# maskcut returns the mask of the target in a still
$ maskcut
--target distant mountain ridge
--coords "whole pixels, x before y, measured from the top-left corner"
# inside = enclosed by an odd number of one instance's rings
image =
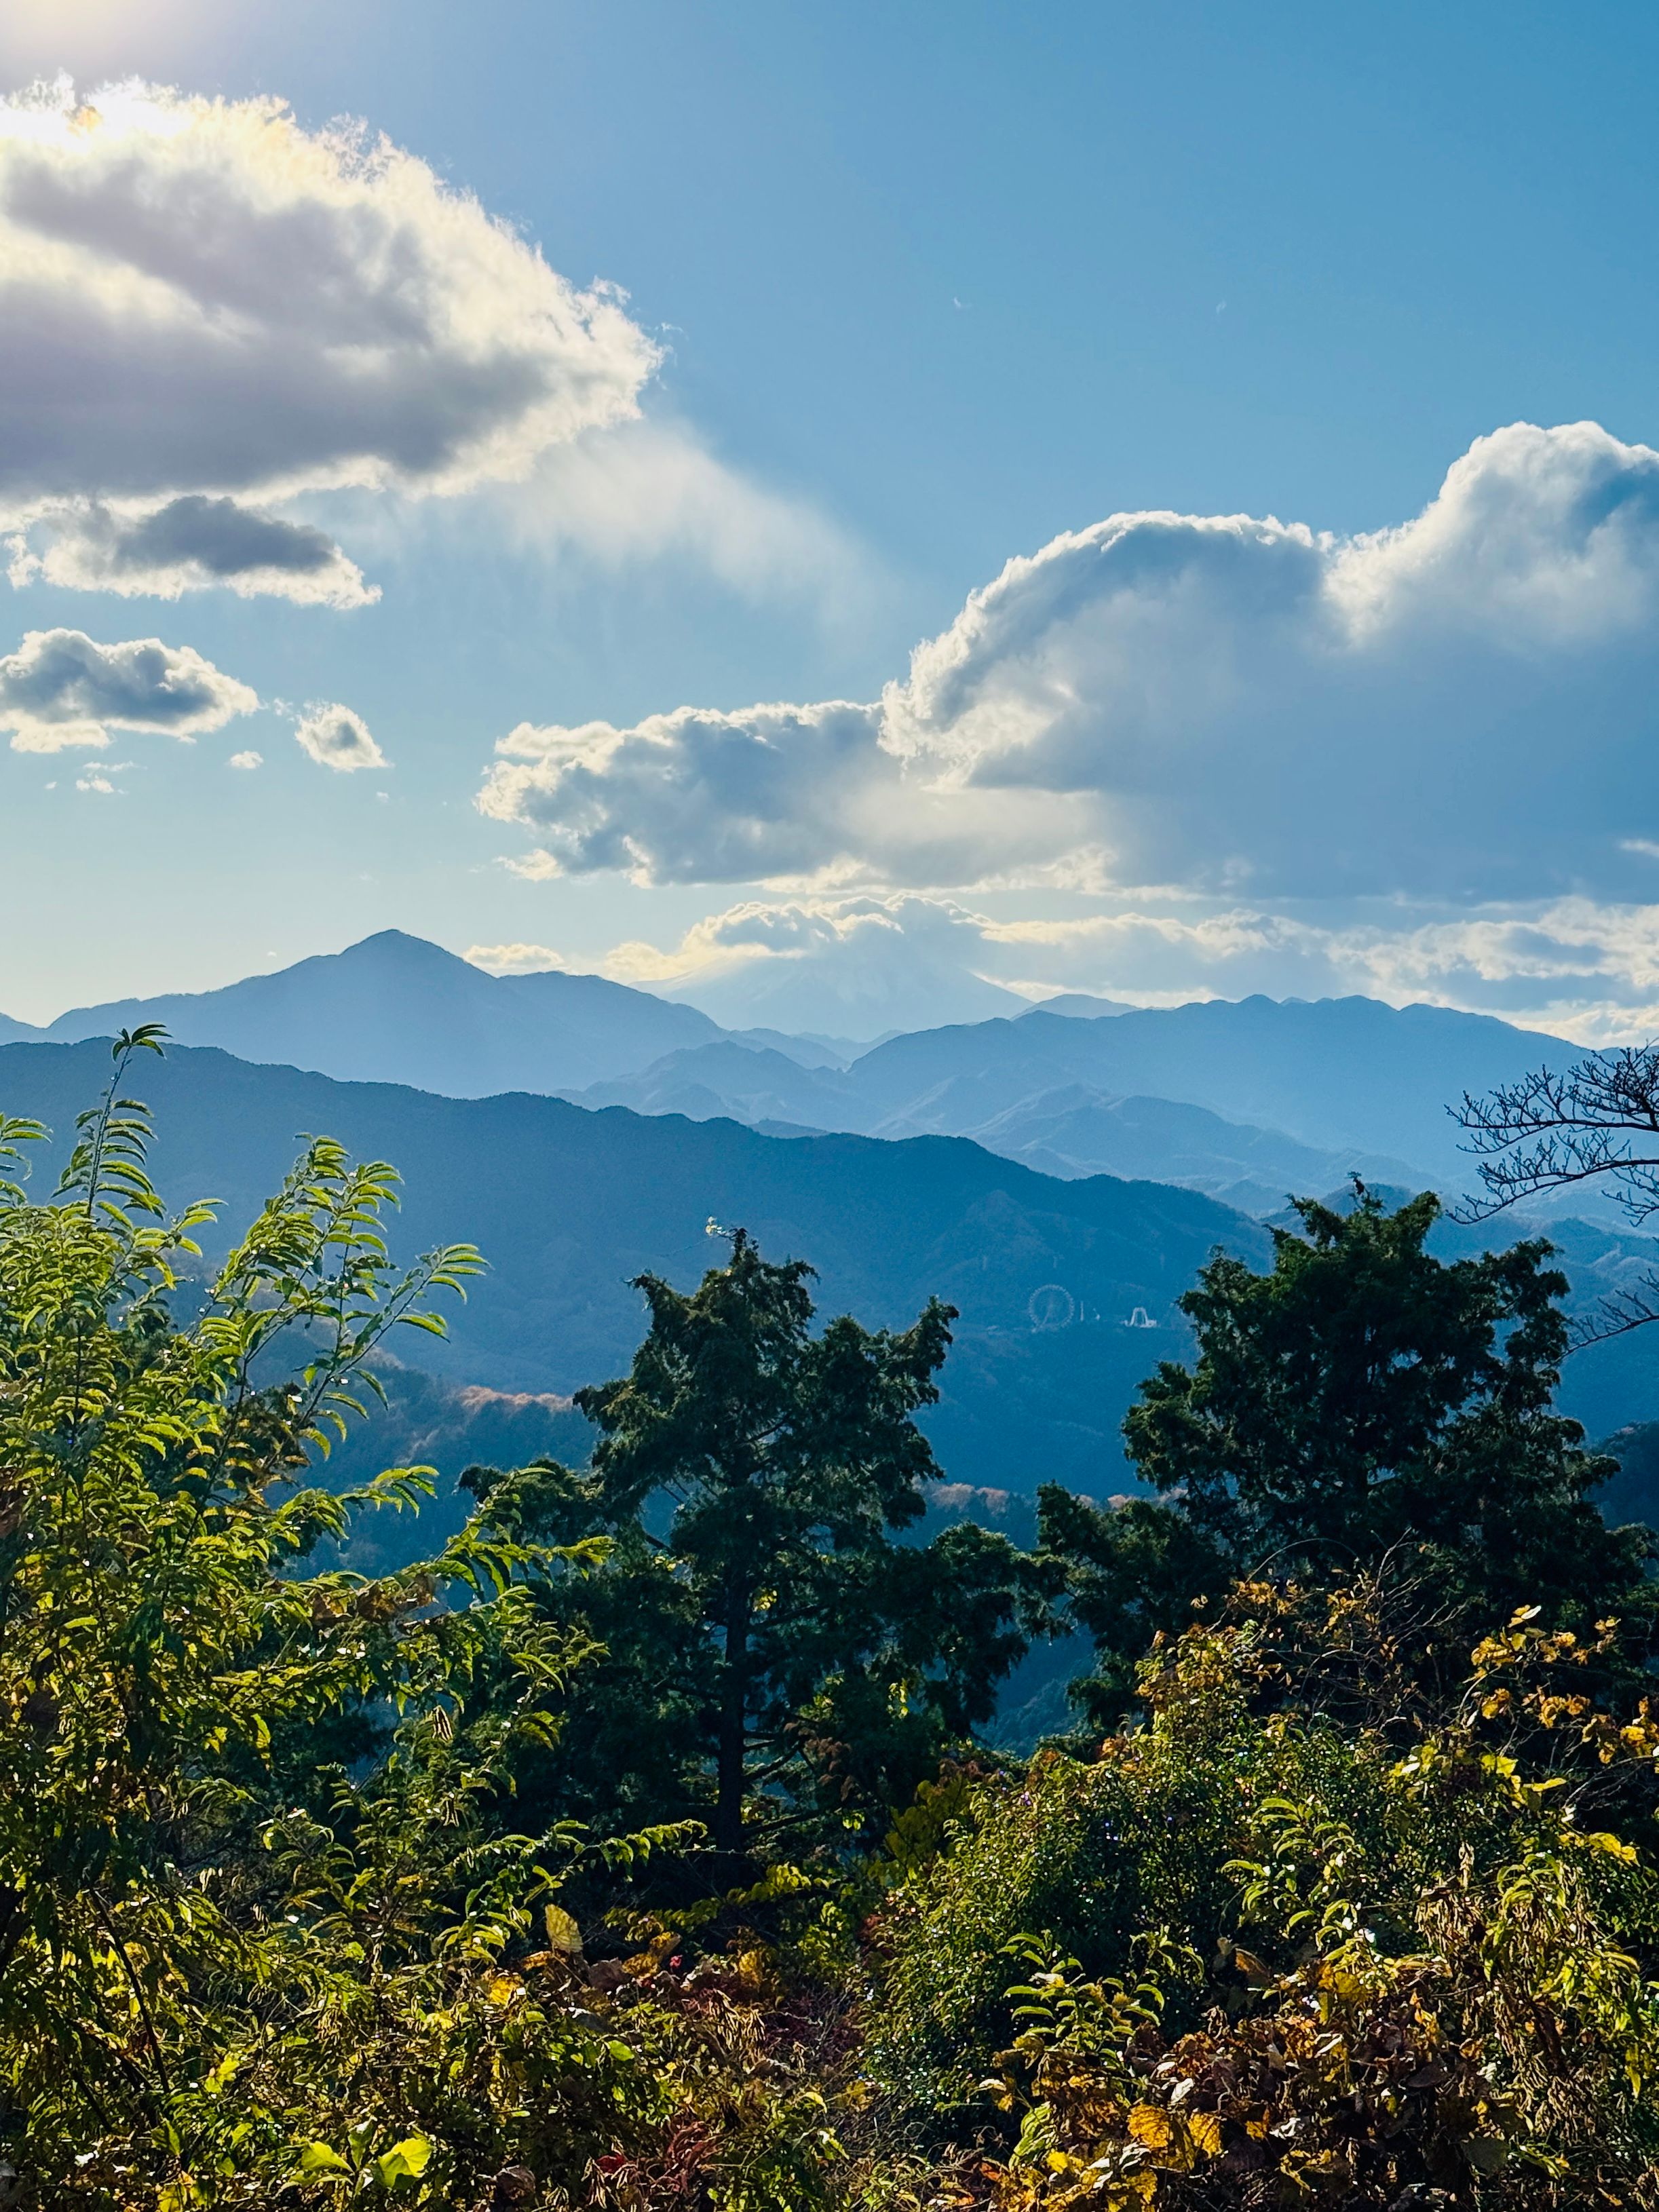
[[[1064,993],[1036,1002],[1031,1010],[1052,1014],[1085,1018],[1097,1018],[1135,1011],[1129,1003],[1088,994]]]
[[[676,1048],[720,1038],[719,1026],[698,1011],[599,977],[550,970],[497,977],[426,940],[386,930],[345,950],[202,994],[164,994],[72,1010],[33,1035],[45,1042],[73,1042],[149,1021],[161,1021],[180,1043],[215,1046],[248,1060],[297,1066],[352,1080],[397,1081],[451,1096],[474,1097],[514,1089],[553,1091],[641,1067]]]
[[[698,1122],[580,1109],[556,1098],[513,1094],[466,1101],[244,1062],[215,1049],[176,1048],[133,1076],[158,1116],[154,1171],[171,1201],[207,1194],[223,1200],[222,1237],[246,1222],[293,1159],[301,1130],[333,1133],[361,1157],[388,1158],[405,1176],[404,1203],[392,1226],[397,1249],[409,1255],[446,1239],[476,1240],[492,1262],[441,1345],[416,1337],[395,1347],[400,1358],[496,1391],[562,1394],[619,1372],[644,1328],[644,1304],[629,1281],[646,1270],[691,1284],[726,1250],[708,1222],[749,1227],[770,1256],[804,1256],[818,1269],[820,1305],[881,1326],[906,1324],[933,1293],[962,1311],[941,1405],[928,1422],[947,1468],[962,1479],[1029,1491],[1049,1472],[1091,1491],[1122,1489],[1129,1480],[1116,1428],[1137,1385],[1158,1356],[1176,1356],[1188,1340],[1174,1303],[1218,1243],[1259,1262],[1269,1244],[1257,1224],[1187,1189],[1104,1179],[1058,1182],[953,1138],[887,1143],[853,1135],[776,1139],[724,1119]],[[0,1045],[0,1110],[39,1116],[63,1137],[107,1076],[107,1049],[94,1043]],[[1156,1327],[1124,1327],[1139,1308]]]
[[[1260,1212],[1278,1205],[1286,1187],[1317,1190],[1350,1173],[1460,1188],[1472,1176],[1448,1107],[1540,1065],[1578,1057],[1581,1048],[1485,1017],[1424,1006],[1398,1009],[1362,998],[1306,1002],[1255,998],[1085,1018],[1036,1009],[1017,1018],[914,1032],[876,1046],[844,1069],[804,1069],[763,1056],[735,1058],[723,1043],[684,1046],[647,1068],[573,1095],[586,1104],[624,1104],[643,1112],[719,1113],[896,1138],[927,1133],[960,1134],[1053,1173],[1148,1176],[1205,1189]]]
[[[1139,1011],[1077,994],[1012,1015],[897,1035],[864,1051],[833,1036],[794,1037],[774,1029],[724,1032],[704,1012],[601,978],[551,970],[497,977],[426,941],[389,930],[345,950],[204,994],[165,995],[75,1010],[40,1030],[0,1018],[0,1041],[74,1041],[147,1020],[161,1020],[178,1041],[352,1080],[391,1081],[458,1098],[520,1090],[564,1097],[582,1106],[891,1138],[956,1134],[1058,1176],[1109,1173],[1179,1183],[1265,1215],[1288,1190],[1327,1188],[1350,1172],[1457,1189],[1470,1179],[1447,1108],[1465,1089],[1480,1091],[1579,1048],[1482,1016],[1364,1000],[1212,1001]]]
[[[1302,1002],[1256,997],[1131,1012],[1106,1020],[1080,1021],[1034,1011],[1016,1021],[921,1033],[892,1040],[854,1063],[860,1091],[879,1128],[894,1134],[936,1124],[949,1105],[942,1086],[969,1085],[988,1115],[1062,1082],[1083,1082],[1119,1096],[1154,1096],[1202,1107],[1237,1122],[1267,1126],[1312,1146],[1352,1146],[1441,1169],[1459,1162],[1455,1130],[1446,1109],[1467,1089],[1480,1092],[1547,1061],[1579,1057],[1582,1048],[1486,1017],[1422,1006],[1398,1009],[1360,997]]]
[[[1390,1155],[1309,1146],[1278,1131],[1232,1121],[1206,1109],[1170,1099],[1142,1097],[1115,1097],[1080,1084],[1053,1089],[1027,1099],[964,1133],[989,1149],[1050,1175],[1070,1178],[1103,1172],[1181,1184],[1259,1217],[1281,1208],[1287,1194],[1318,1193],[1357,1173],[1370,1182],[1404,1181],[1416,1188],[1424,1178]]]
[[[846,1133],[770,1137],[734,1121],[586,1110],[557,1098],[517,1094],[462,1100],[240,1061],[216,1049],[173,1048],[134,1081],[158,1113],[155,1174],[168,1198],[220,1197],[222,1238],[246,1221],[295,1156],[302,1130],[335,1134],[360,1156],[389,1158],[405,1176],[404,1206],[391,1224],[396,1249],[407,1255],[453,1237],[477,1241],[492,1262],[442,1345],[416,1338],[395,1347],[403,1360],[488,1391],[560,1396],[621,1370],[643,1327],[643,1305],[629,1279],[647,1270],[690,1284],[726,1249],[708,1223],[750,1227],[769,1254],[803,1255],[819,1269],[819,1304],[881,1326],[904,1323],[935,1292],[962,1310],[940,1403],[927,1422],[950,1478],[1026,1495],[1049,1476],[1100,1496],[1130,1486],[1118,1425],[1140,1382],[1162,1358],[1183,1357],[1191,1339],[1174,1303],[1218,1243],[1260,1267],[1271,1249],[1265,1226],[1191,1189],[1102,1176],[1059,1181],[960,1139],[933,1136],[887,1142]],[[1593,1347],[1567,1362],[1562,1403],[1596,1436],[1651,1418],[1659,1407],[1659,1329]],[[77,1112],[107,1079],[106,1047],[0,1044],[0,1111],[39,1116],[56,1131],[58,1160]],[[1570,1219],[1551,1226],[1580,1296],[1620,1288],[1659,1258],[1653,1241]],[[1520,1233],[1503,1220],[1484,1235],[1443,1224],[1435,1238],[1449,1255]],[[446,1413],[437,1425],[461,1455],[465,1430]],[[1140,1308],[1152,1328],[1127,1326]],[[49,1189],[53,1160],[36,1169]]]

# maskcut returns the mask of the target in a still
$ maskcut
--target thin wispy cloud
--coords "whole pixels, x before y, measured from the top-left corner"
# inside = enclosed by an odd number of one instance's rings
[[[854,1034],[979,1018],[1070,991],[1147,1007],[1211,998],[1370,996],[1397,1005],[1424,1003],[1480,1012],[1596,1045],[1659,1031],[1659,903],[1605,903],[1583,896],[1467,912],[1411,910],[1394,902],[1384,916],[1280,910],[1165,897],[1057,917],[1011,917],[963,899],[896,892],[882,896],[744,900],[706,916],[666,945],[638,939],[616,945],[596,963],[614,978],[685,998],[738,1026],[796,1011],[802,1026],[830,1027],[838,1005]],[[533,947],[499,947],[483,965],[580,965]]]

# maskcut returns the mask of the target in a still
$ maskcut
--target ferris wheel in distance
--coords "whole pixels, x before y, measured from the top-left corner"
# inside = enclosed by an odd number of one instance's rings
[[[1064,1328],[1071,1325],[1076,1316],[1076,1304],[1070,1292],[1061,1285],[1053,1283],[1042,1285],[1033,1291],[1028,1303],[1027,1313],[1033,1330],[1041,1333]]]

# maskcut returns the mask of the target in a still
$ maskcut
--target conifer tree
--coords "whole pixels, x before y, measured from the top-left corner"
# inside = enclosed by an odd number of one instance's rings
[[[682,1811],[706,1790],[716,1847],[736,1854],[789,1829],[879,1825],[938,1762],[941,1749],[990,1717],[997,1683],[1022,1654],[1042,1608],[1030,1565],[1006,1539],[971,1525],[950,1528],[926,1547],[900,1540],[925,1515],[925,1487],[939,1472],[915,1415],[934,1401],[954,1314],[935,1299],[905,1331],[871,1331],[843,1316],[815,1334],[809,1265],[767,1262],[746,1232],[734,1232],[730,1259],[688,1294],[653,1275],[639,1278],[651,1322],[627,1376],[577,1395],[601,1433],[589,1477],[551,1468],[524,1470],[489,1499],[499,1522],[573,1541],[586,1530],[610,1534],[614,1548],[605,1568],[563,1586],[569,1620],[631,1652],[614,1713],[593,1717],[622,1763],[649,1767],[672,1740],[688,1798],[650,1806],[654,1815]]]
[[[1041,1494],[1044,1544],[1067,1565],[1074,1615],[1109,1655],[1115,1695],[1153,1632],[1184,1626],[1194,1597],[1216,1594],[1241,1574],[1339,1579],[1380,1567],[1414,1582],[1425,1617],[1494,1626],[1519,1605],[1542,1604],[1552,1619],[1580,1625],[1618,1611],[1638,1635],[1654,1607],[1644,1573],[1655,1541],[1645,1528],[1608,1529],[1593,1498],[1613,1463],[1585,1449],[1582,1429],[1553,1406],[1568,1328],[1560,1304],[1568,1287],[1542,1240],[1444,1263],[1425,1249],[1440,1204],[1429,1192],[1392,1212],[1358,1182],[1352,1212],[1297,1200],[1300,1230],[1275,1230],[1273,1267],[1262,1274],[1221,1252],[1181,1303],[1197,1335],[1194,1363],[1163,1362],[1124,1420],[1128,1456],[1158,1498],[1103,1511],[1050,1486]]]

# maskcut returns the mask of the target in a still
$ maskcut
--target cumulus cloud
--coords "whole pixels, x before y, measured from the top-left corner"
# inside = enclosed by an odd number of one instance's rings
[[[520,865],[540,874],[622,869],[640,883],[945,888],[1044,884],[1111,895],[1144,885],[1249,902],[1389,896],[1506,902],[1572,895],[1594,878],[1619,897],[1638,895],[1641,842],[1658,840],[1659,454],[1587,423],[1548,429],[1518,424],[1475,442],[1422,514],[1400,527],[1347,539],[1268,518],[1120,514],[1010,562],[872,703],[771,704],[730,714],[685,707],[627,727],[522,725],[501,741],[478,800],[486,815],[526,826],[538,841]]]
[[[611,975],[691,999],[721,1019],[762,1019],[761,1006],[840,1001],[848,1035],[1014,1014],[1045,996],[1076,990],[1148,1006],[1261,989],[1322,991],[1350,988],[1321,930],[1279,917],[1236,911],[1194,917],[1127,911],[1048,921],[1002,920],[955,899],[900,894],[740,902],[698,921],[671,948],[630,941],[615,947],[604,963]]]
[[[241,771],[254,771],[263,765],[263,755],[254,750],[245,750],[229,756],[227,764],[232,769]]]
[[[352,709],[337,702],[311,706],[295,726],[295,738],[300,747],[317,763],[336,772],[346,773],[390,765],[362,717]]]
[[[191,648],[170,647],[154,638],[102,646],[78,629],[58,629],[28,632],[16,652],[0,659],[0,727],[9,731],[14,750],[52,753],[70,747],[106,747],[112,728],[162,732],[186,741],[217,730],[234,717],[253,711],[260,703],[253,690],[220,671]]]
[[[276,100],[211,100],[137,83],[103,88],[84,102],[64,81],[0,103],[0,512],[41,542],[13,572],[108,588],[175,592],[215,583],[348,605],[369,595],[353,564],[321,534],[267,513],[268,502],[346,486],[447,495],[528,475],[541,455],[583,433],[629,420],[660,356],[612,286],[571,284],[529,243],[416,158],[356,125],[305,131]]]
[[[468,948],[465,958],[494,975],[517,975],[562,969],[566,965],[559,954],[550,948],[533,943],[514,942],[492,945],[475,945]]]
[[[697,922],[672,950],[636,942],[617,947],[605,964],[610,975],[690,1000],[728,1027],[765,1026],[853,1038],[1019,1012],[1024,1000],[984,973],[984,919],[952,902],[903,896],[742,903]]]
[[[70,507],[49,519],[43,533],[44,550],[33,551],[26,533],[19,533],[9,574],[16,586],[40,579],[58,586],[176,599],[184,592],[222,585],[241,596],[276,595],[298,602],[346,609],[373,604],[380,595],[325,532],[222,496],[182,495],[154,510],[120,511],[93,503]]]
[[[545,840],[520,865],[531,875],[620,870],[641,884],[711,881],[812,882],[839,872],[934,884],[976,880],[988,865],[1039,866],[1066,842],[1067,806],[1048,793],[949,792],[912,776],[883,744],[880,708],[842,701],[805,707],[763,705],[731,714],[690,708],[649,718],[628,730],[599,721],[575,727],[520,724],[502,740],[477,802],[485,816],[538,830]]]

